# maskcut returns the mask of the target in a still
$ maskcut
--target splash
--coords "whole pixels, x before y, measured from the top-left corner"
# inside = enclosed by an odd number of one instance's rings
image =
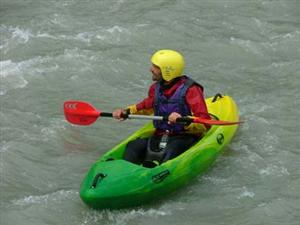
[[[28,82],[24,77],[22,74],[22,71],[29,67],[31,63],[27,64],[28,63],[14,63],[10,60],[5,60],[7,61],[1,61],[0,64],[1,71],[0,76],[1,81],[0,86],[0,95],[5,95],[9,90],[14,89],[23,88],[27,86]]]
[[[12,204],[19,206],[25,206],[35,204],[46,204],[49,202],[61,202],[66,199],[70,198],[73,196],[78,196],[78,191],[72,190],[60,190],[55,192],[43,195],[33,195],[27,196],[21,199],[15,200],[12,201]]]

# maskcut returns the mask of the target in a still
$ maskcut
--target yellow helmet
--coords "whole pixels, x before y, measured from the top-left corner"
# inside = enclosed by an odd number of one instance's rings
[[[165,50],[160,50],[154,53],[151,58],[151,62],[155,65],[159,67],[161,71],[163,79],[167,81],[169,81],[177,77],[178,77],[182,76],[183,69],[185,64],[183,56],[178,52],[173,50],[169,50],[163,49]]]

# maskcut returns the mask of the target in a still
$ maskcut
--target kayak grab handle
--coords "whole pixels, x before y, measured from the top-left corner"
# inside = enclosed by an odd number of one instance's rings
[[[217,101],[218,98],[223,98],[222,94],[218,93],[214,96],[214,97],[212,101],[213,103]]]
[[[169,170],[165,170],[153,176],[152,177],[152,182],[155,183],[159,183],[163,181],[164,179],[170,175],[170,171]]]
[[[99,180],[105,179],[104,178],[108,175],[106,175],[102,173],[98,173],[95,177],[91,186],[91,188],[96,188],[97,185]]]

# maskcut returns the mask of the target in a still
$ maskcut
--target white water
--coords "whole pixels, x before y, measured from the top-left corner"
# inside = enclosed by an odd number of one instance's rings
[[[97,224],[143,224],[206,224],[252,224],[262,225],[271,224],[298,225],[300,205],[299,133],[300,39],[300,2],[296,0],[210,1],[191,0],[187,1],[160,0],[148,1],[121,0],[87,1],[37,1],[2,0],[0,5],[1,33],[0,51],[1,55],[0,112],[1,135],[0,146],[0,225]],[[134,103],[146,95],[147,88],[151,83],[149,69],[151,53],[161,48],[179,49],[185,56],[187,64],[186,73],[205,86],[207,97],[219,92],[233,96],[239,106],[241,118],[246,121],[241,127],[233,141],[212,168],[185,188],[168,198],[139,208],[114,211],[93,211],[82,203],[78,194],[79,186],[90,165],[103,153],[133,132],[145,122],[141,121],[128,121],[121,123],[108,119],[102,119],[87,127],[78,127],[68,124],[63,117],[62,105],[65,100],[76,99],[89,101],[98,108],[108,111]]]

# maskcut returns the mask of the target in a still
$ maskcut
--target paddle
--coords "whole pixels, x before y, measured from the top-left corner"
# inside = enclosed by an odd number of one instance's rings
[[[98,110],[90,104],[86,102],[80,101],[66,101],[64,104],[64,113],[66,118],[70,123],[80,125],[89,125],[93,123],[100,117],[113,117],[112,113],[102,112]],[[205,119],[198,117],[182,117],[177,119],[177,122],[182,123],[199,123],[211,125],[236,125],[241,123],[240,121],[236,122],[225,121]],[[125,118],[134,119],[159,120],[164,121],[168,121],[168,117],[158,116],[136,115],[130,114],[125,116],[127,117]]]

